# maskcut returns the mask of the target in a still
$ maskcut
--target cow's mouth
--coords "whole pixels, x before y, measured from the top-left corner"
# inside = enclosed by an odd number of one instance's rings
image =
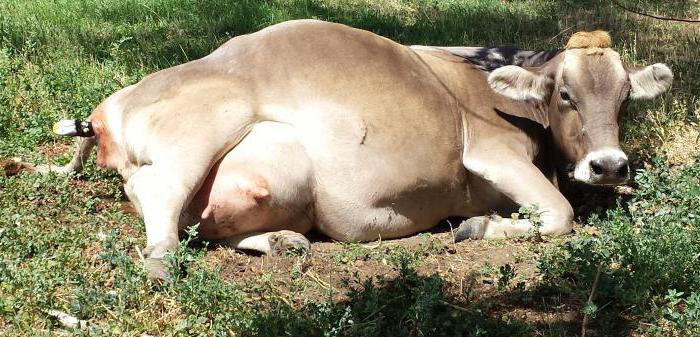
[[[575,165],[574,174],[574,179],[588,184],[597,185],[617,185],[625,183],[629,178],[630,174],[627,157],[620,149],[609,148],[590,152],[581,160]]]

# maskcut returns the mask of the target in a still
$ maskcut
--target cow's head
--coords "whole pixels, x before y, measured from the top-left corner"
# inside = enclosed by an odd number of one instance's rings
[[[575,164],[574,179],[591,184],[617,184],[625,182],[629,176],[628,159],[619,147],[619,119],[629,100],[653,98],[670,87],[673,75],[668,67],[660,63],[641,68],[628,68],[622,64],[619,54],[610,48],[611,42],[609,33],[601,31],[576,33],[572,36],[563,52],[537,68],[526,68],[510,65],[496,69],[488,77],[489,84],[497,92],[512,99],[526,102],[527,109],[506,112],[532,120],[550,129],[555,142],[568,161]]]

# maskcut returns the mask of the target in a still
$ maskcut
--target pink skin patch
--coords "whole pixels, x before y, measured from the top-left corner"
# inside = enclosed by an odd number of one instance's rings
[[[267,210],[270,194],[265,180],[254,173],[241,167],[223,165],[220,160],[214,166],[190,204],[188,213],[195,216],[195,221],[200,223],[199,231],[202,237],[212,239],[219,239],[245,232],[254,231],[258,228],[264,227],[269,218]]]
[[[95,135],[97,146],[97,164],[101,167],[111,169],[119,169],[127,159],[123,150],[114,140],[112,133],[106,125],[104,111],[100,109],[98,110],[90,116],[89,120],[92,124]]]

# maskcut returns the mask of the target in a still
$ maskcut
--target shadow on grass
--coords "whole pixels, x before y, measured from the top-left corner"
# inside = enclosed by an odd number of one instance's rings
[[[15,48],[27,47],[25,39],[34,39],[36,44],[58,49],[67,47],[66,43],[78,45],[82,52],[97,59],[115,58],[134,66],[145,65],[157,68],[163,68],[204,56],[233,36],[253,32],[270,25],[290,19],[313,18],[343,23],[368,30],[406,44],[429,44],[440,45],[528,43],[556,34],[557,26],[549,11],[536,12],[525,5],[514,7],[502,4],[483,4],[479,2],[449,3],[415,1],[402,6],[385,3],[376,5],[312,0],[270,1],[243,1],[207,0],[206,1],[170,3],[166,1],[146,5],[131,1],[116,2],[100,5],[87,2],[72,9],[82,11],[77,17],[90,23],[78,25],[68,22],[77,18],[44,15],[32,20],[22,16],[15,17],[9,14],[7,28],[2,32]],[[19,28],[26,25],[37,34],[28,36]]]
[[[576,296],[559,288],[540,284],[527,290],[516,287],[474,300],[459,299],[445,291],[446,282],[437,275],[419,276],[414,269],[404,266],[399,271],[399,275],[393,279],[365,280],[361,286],[348,287],[348,299],[339,303],[317,302],[306,304],[302,309],[295,309],[281,302],[268,302],[257,310],[243,335],[260,336],[300,335],[311,336],[504,336],[545,336],[550,337],[579,336],[584,315],[580,311],[586,301],[585,296]],[[625,309],[610,303],[599,310],[587,325],[588,335],[626,336],[635,331],[637,325],[624,314]]]
[[[47,45],[53,48],[67,48],[66,43],[80,45],[82,51],[99,59],[115,57],[114,49],[120,49],[119,60],[135,65],[152,65],[159,69],[204,56],[231,37],[256,31],[267,26],[290,19],[314,18],[342,23],[368,30],[406,44],[459,45],[482,45],[487,46],[509,44],[532,48],[557,48],[562,46],[570,34],[577,30],[606,29],[611,31],[617,44],[634,49],[635,57],[646,59],[671,55],[666,53],[668,46],[648,47],[666,41],[676,44],[688,42],[687,52],[676,54],[678,62],[689,63],[695,60],[693,47],[698,45],[697,37],[693,38],[693,27],[679,25],[669,28],[652,19],[645,19],[623,11],[606,1],[535,1],[519,3],[485,3],[476,1],[448,2],[413,1],[397,4],[389,2],[357,3],[350,1],[295,0],[283,1],[255,1],[206,0],[193,2],[177,2],[159,1],[149,4],[133,1],[108,2],[103,5],[79,1],[69,9],[80,13],[71,15],[37,16],[35,21],[27,17],[32,15],[7,14],[7,27],[0,32],[13,46],[22,46],[27,38],[36,39],[39,45]],[[671,36],[660,36],[661,32],[673,31],[679,31],[672,37],[686,41],[673,41]],[[673,10],[678,5],[663,5]],[[691,64],[684,64],[680,68],[685,69]],[[80,20],[80,25],[70,20]],[[36,31],[28,36],[26,31]]]
[[[572,336],[575,326],[564,320],[552,320],[546,323],[514,319],[503,316],[503,309],[518,309],[518,303],[514,302],[510,293],[469,303],[455,302],[454,298],[444,291],[445,283],[438,275],[419,276],[414,269],[404,265],[399,268],[399,275],[392,279],[386,279],[358,281],[358,285],[348,287],[347,300],[339,303],[313,303],[305,305],[301,310],[296,310],[282,303],[273,304],[272,307],[262,308],[252,320],[248,331],[243,335],[270,336],[290,335],[319,336],[494,336],[530,336],[534,335],[557,336]],[[543,310],[536,307],[547,303],[536,301],[520,306],[532,312]],[[545,310],[555,311],[554,306]]]

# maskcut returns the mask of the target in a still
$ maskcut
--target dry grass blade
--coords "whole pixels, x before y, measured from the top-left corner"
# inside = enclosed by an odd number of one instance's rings
[[[634,9],[621,5],[618,1],[612,1],[616,6],[626,11],[639,15],[656,19],[660,20],[671,21],[681,22],[688,23],[700,23],[700,20],[697,20],[681,18],[668,17],[655,15],[650,14]]]

